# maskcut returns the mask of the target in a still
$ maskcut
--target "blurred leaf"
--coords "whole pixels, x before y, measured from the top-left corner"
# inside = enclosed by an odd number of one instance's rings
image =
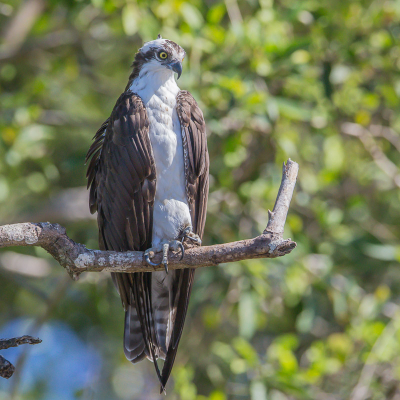
[[[246,338],[251,338],[255,332],[256,314],[256,306],[253,294],[248,292],[246,293],[242,293],[239,302],[239,331],[240,335]]]
[[[266,388],[264,384],[262,382],[258,381],[254,381],[251,385],[251,400],[268,400]]]

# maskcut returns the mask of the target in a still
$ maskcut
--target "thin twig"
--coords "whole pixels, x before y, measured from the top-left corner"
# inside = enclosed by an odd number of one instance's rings
[[[394,184],[398,187],[400,187],[400,170],[385,154],[379,147],[370,131],[358,124],[352,123],[343,123],[341,128],[343,133],[349,135],[358,137],[364,146],[366,150],[370,153],[377,166],[386,174],[392,179]]]
[[[375,125],[375,124],[369,126],[369,130],[373,136],[378,137],[382,137],[389,141],[400,153],[400,137],[392,128],[380,125]]]
[[[23,344],[37,344],[42,342],[42,340],[28,335],[23,336],[9,339],[0,339],[0,350],[9,349],[7,348],[16,347]],[[2,356],[0,354],[0,377],[8,379],[14,374],[15,368],[12,363],[11,363]]]
[[[36,335],[44,324],[50,317],[52,313],[59,303],[64,297],[65,292],[71,284],[71,280],[66,276],[62,276],[59,280],[48,298],[47,298],[44,311],[37,317],[32,326],[28,328],[31,333]],[[29,355],[31,348],[26,346],[16,361],[15,366],[16,371],[10,387],[10,400],[16,399],[18,395],[18,391],[20,387],[20,382],[24,365]]]
[[[230,21],[231,21],[232,25],[236,26],[240,25],[243,21],[243,18],[241,14],[240,9],[236,0],[225,0],[225,3]]]
[[[8,339],[0,339],[0,350],[2,350],[7,349],[12,347],[16,347],[23,344],[37,344],[42,342],[42,340],[28,335],[24,335],[24,336]]]
[[[44,10],[46,4],[44,0],[25,0],[21,5],[17,13],[10,22],[3,33],[3,43],[1,47],[1,53],[3,59],[5,55],[11,56],[16,53],[25,40],[33,26]]]
[[[273,211],[268,210],[269,220],[266,228],[263,233],[266,234],[270,233],[282,236],[283,234],[286,218],[296,182],[298,173],[298,164],[289,159],[286,164],[283,162],[282,179]]]
[[[365,400],[369,397],[368,392],[378,365],[379,359],[379,355],[383,353],[389,342],[387,338],[394,337],[400,328],[400,322],[399,313],[397,312],[390,322],[386,326],[380,335],[376,340],[370,351],[368,356],[364,363],[359,379],[350,396],[350,400]]]

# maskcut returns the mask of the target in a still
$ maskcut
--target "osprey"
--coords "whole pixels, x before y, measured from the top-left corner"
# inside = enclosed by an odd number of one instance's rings
[[[180,78],[185,51],[177,44],[158,35],[157,39],[146,43],[136,54],[128,85],[117,101],[111,115],[102,125],[94,137],[94,141],[87,154],[86,161],[90,160],[87,173],[91,213],[97,212],[100,249],[118,251],[145,251],[145,259],[151,265],[157,265],[150,261],[155,252],[163,252],[162,262],[166,271],[129,273],[112,273],[112,278],[121,298],[125,313],[124,348],[126,358],[134,364],[146,357],[153,362],[163,391],[172,369],[185,319],[194,276],[195,269],[181,269],[168,271],[168,250],[181,251],[183,257],[185,241],[200,245],[205,223],[209,183],[209,159],[207,147],[205,123],[202,112],[190,92],[179,89],[174,77],[175,72]],[[161,372],[157,362],[157,358],[165,360]]]

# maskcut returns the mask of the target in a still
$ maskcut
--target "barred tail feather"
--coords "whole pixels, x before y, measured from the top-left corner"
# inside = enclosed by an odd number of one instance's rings
[[[135,306],[129,306],[127,311],[125,313],[124,341],[124,352],[127,359],[133,363],[137,363],[146,357],[145,344],[139,319],[138,318]]]

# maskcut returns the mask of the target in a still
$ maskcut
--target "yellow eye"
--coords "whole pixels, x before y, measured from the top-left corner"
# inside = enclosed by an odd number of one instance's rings
[[[166,59],[168,56],[169,55],[165,52],[163,51],[159,53],[159,57],[162,59]]]

